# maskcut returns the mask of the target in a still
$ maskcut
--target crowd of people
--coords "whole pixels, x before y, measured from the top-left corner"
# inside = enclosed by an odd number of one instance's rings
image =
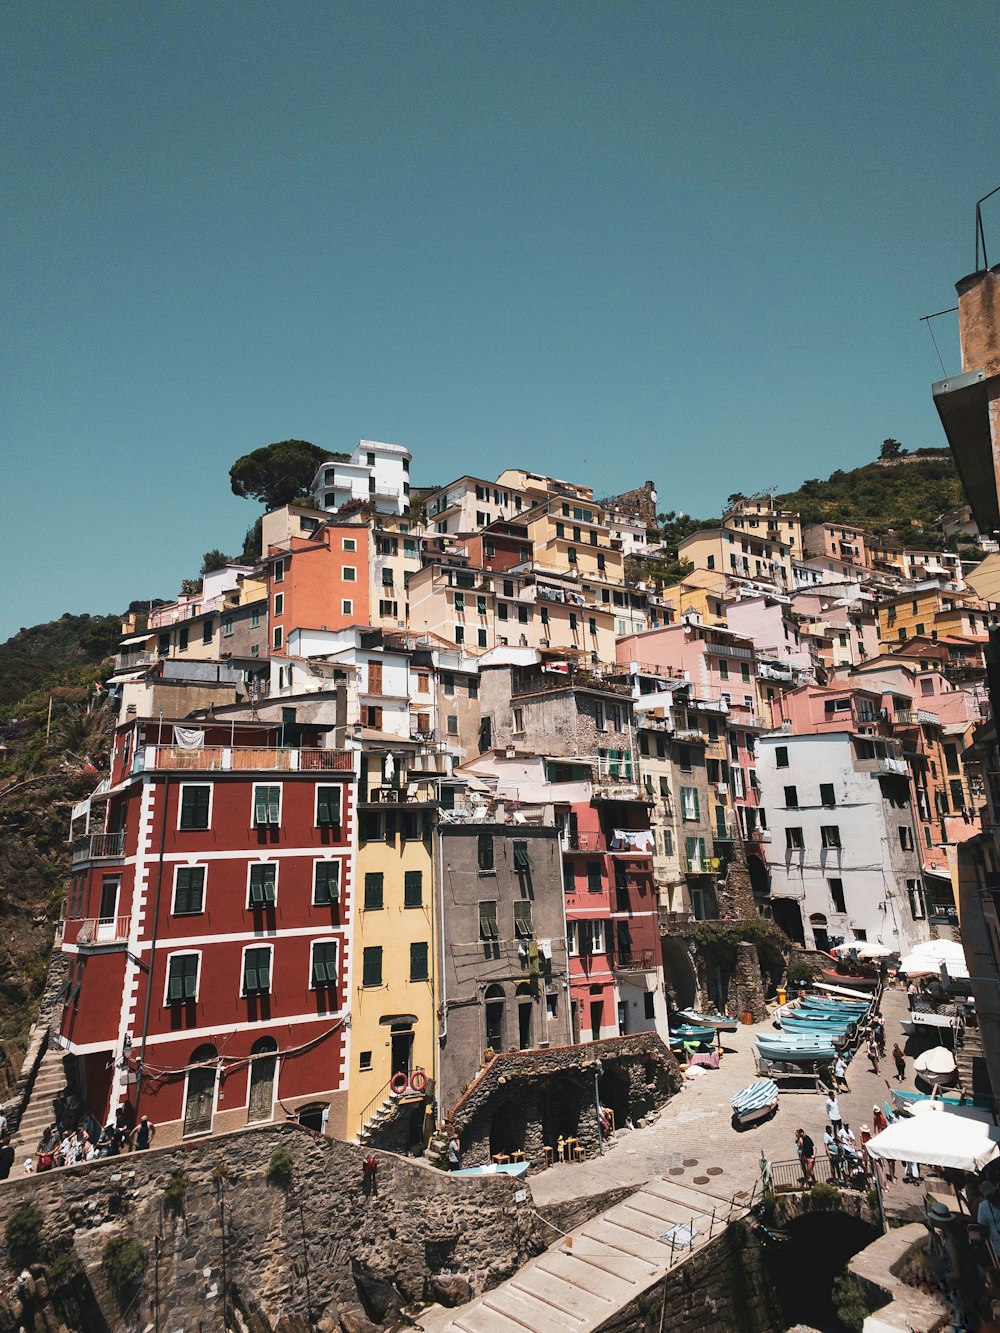
[[[156,1133],[155,1127],[145,1114],[134,1124],[130,1106],[123,1106],[113,1121],[102,1127],[93,1115],[86,1112],[75,1095],[67,1089],[53,1099],[54,1120],[44,1130],[32,1155],[24,1157],[23,1174],[37,1174],[60,1167],[113,1156],[129,1151],[141,1151],[151,1147]],[[6,1118],[0,1113],[0,1180],[8,1179],[15,1165],[16,1155]]]

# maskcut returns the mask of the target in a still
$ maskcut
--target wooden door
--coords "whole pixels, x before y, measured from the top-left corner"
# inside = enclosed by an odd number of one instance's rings
[[[273,1039],[265,1038],[254,1044],[252,1053],[256,1058],[252,1061],[251,1068],[248,1111],[248,1122],[270,1121],[273,1115],[274,1085],[276,1069],[276,1044]]]
[[[213,1118],[217,1070],[214,1064],[205,1062],[213,1061],[217,1056],[216,1047],[209,1045],[197,1049],[191,1058],[191,1064],[199,1066],[189,1071],[186,1091],[183,1132],[185,1136],[210,1132]]]

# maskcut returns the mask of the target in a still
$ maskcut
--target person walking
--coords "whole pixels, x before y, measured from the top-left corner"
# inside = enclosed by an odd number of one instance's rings
[[[875,1016],[874,1029],[874,1036],[880,1058],[884,1059],[886,1055],[886,1046],[885,1027],[884,1020],[880,1012]]]
[[[841,1155],[840,1148],[835,1131],[831,1124],[827,1124],[823,1136],[824,1147],[830,1164],[831,1177],[836,1180],[840,1180],[841,1170]]]
[[[874,1104],[872,1108],[872,1124],[873,1136],[878,1134],[888,1127],[888,1120],[880,1105]]]
[[[842,1054],[838,1054],[834,1064],[834,1077],[837,1092],[851,1092],[847,1082],[847,1063]]]
[[[893,1049],[892,1056],[896,1069],[896,1081],[901,1082],[905,1079],[906,1070],[905,1057],[898,1043],[895,1043]]]
[[[134,1151],[146,1150],[151,1147],[156,1130],[154,1125],[149,1121],[147,1115],[142,1115],[139,1123],[132,1132],[131,1138]]]
[[[827,1118],[835,1133],[840,1129],[842,1122],[841,1114],[837,1098],[836,1093],[832,1093],[826,1100],[825,1105],[825,1111]]]
[[[461,1156],[461,1149],[460,1140],[456,1131],[453,1130],[449,1138],[447,1154],[449,1172],[459,1169]]]
[[[867,1057],[872,1068],[872,1072],[877,1075],[879,1074],[879,1052],[877,1043],[873,1034],[869,1039],[867,1046]]]
[[[815,1147],[813,1139],[800,1127],[796,1132],[795,1138],[797,1147],[797,1151],[802,1168],[803,1181],[808,1185],[812,1185],[816,1183],[814,1167],[815,1163]]]

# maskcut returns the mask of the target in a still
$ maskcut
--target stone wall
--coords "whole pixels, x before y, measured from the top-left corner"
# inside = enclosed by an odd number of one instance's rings
[[[678,1063],[656,1033],[648,1032],[591,1043],[496,1056],[455,1106],[450,1117],[460,1137],[465,1165],[489,1162],[492,1153],[523,1150],[530,1161],[544,1162],[544,1146],[556,1147],[559,1136],[576,1136],[588,1157],[600,1151],[594,1094],[596,1073],[601,1103],[612,1108],[619,1124],[630,1113],[635,1121],[662,1106],[682,1085]],[[495,1117],[500,1129],[493,1131]]]
[[[745,1012],[752,1013],[754,1023],[763,1021],[767,1016],[759,958],[755,944],[742,940],[736,947],[736,956],[729,986],[728,1001],[731,1013],[741,1015]]]
[[[360,1333],[393,1322],[400,1307],[422,1300],[463,1301],[505,1280],[545,1244],[542,1225],[531,1211],[531,1197],[524,1184],[505,1177],[455,1178],[405,1159],[380,1155],[378,1198],[367,1198],[362,1183],[362,1151],[291,1125],[264,1127],[220,1138],[65,1169],[0,1185],[0,1211],[6,1217],[17,1203],[32,1202],[44,1213],[43,1250],[72,1246],[84,1267],[83,1298],[97,1304],[108,1327],[140,1330],[151,1324],[164,1329],[222,1329],[224,1302],[249,1333],[290,1333],[313,1328]],[[137,1292],[118,1298],[104,1279],[100,1261],[105,1243],[117,1234],[137,1239],[148,1248],[148,1267]],[[37,1333],[59,1327],[58,1302],[46,1297],[44,1286],[0,1301],[0,1333]],[[277,1148],[289,1149],[294,1164],[288,1187],[268,1180],[269,1161]],[[183,1202],[175,1211],[162,1193],[174,1172],[182,1172],[187,1186]],[[0,1235],[0,1291],[7,1289],[15,1267]],[[152,1307],[158,1288],[161,1308]]]

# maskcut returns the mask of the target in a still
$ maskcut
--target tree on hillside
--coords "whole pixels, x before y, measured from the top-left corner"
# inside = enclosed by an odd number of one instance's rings
[[[343,459],[347,455],[330,453],[306,441],[298,440],[285,440],[261,447],[238,459],[230,469],[231,489],[236,495],[257,500],[271,510],[293,502],[308,494],[310,486],[319,464],[328,458]]]
[[[205,552],[199,574],[203,576],[209,573],[223,569],[230,563],[230,558],[217,548]]]
[[[883,440],[879,456],[880,459],[893,459],[898,458],[908,453],[897,439],[887,438]]]

